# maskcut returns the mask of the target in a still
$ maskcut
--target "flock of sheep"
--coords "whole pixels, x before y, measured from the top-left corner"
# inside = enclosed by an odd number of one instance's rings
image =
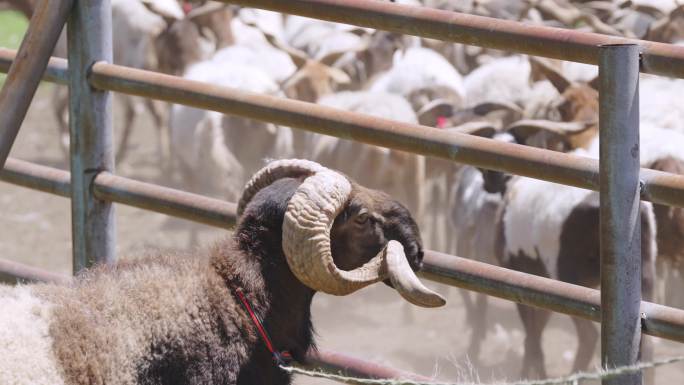
[[[115,64],[164,72],[225,87],[318,103],[327,106],[462,133],[598,158],[598,93],[596,89],[597,67],[523,56],[356,27],[209,2],[178,2],[174,0],[112,0]],[[178,176],[185,189],[237,201],[247,180],[269,159],[306,158],[348,175],[362,185],[384,191],[406,205],[418,222],[426,247],[593,288],[599,285],[598,193],[522,177],[513,176],[261,122],[178,105],[169,107],[120,95],[126,110],[117,161],[123,161],[133,120],[143,104],[153,115],[159,134],[159,165]],[[395,2],[672,43],[684,42],[684,7],[673,0],[593,1],[543,0],[399,0]],[[641,76],[641,166],[684,175],[684,104],[679,96],[682,81],[650,76]],[[640,208],[642,224],[643,298],[681,306],[666,295],[682,280],[684,251],[684,213],[681,209],[642,202]],[[518,307],[526,334],[522,377],[546,376],[540,338],[550,313],[522,306]],[[476,360],[486,331],[486,299],[481,295],[475,300],[465,297],[471,322],[471,359]],[[590,321],[574,319],[580,341],[573,369],[586,369],[594,353],[597,331]],[[64,133],[65,96],[57,94],[54,107]]]

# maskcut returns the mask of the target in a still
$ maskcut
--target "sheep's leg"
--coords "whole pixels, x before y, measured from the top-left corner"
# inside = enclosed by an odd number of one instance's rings
[[[578,346],[573,367],[573,373],[586,370],[593,357],[599,335],[598,331],[591,321],[578,318],[572,317],[573,322],[577,331],[578,337]]]
[[[124,105],[124,113],[123,132],[119,143],[118,150],[116,154],[116,164],[120,164],[123,160],[127,154],[128,146],[129,139],[136,113],[132,97],[123,97],[121,99]]]
[[[643,301],[653,302],[656,295],[656,251],[650,247],[652,240],[650,236],[655,233],[655,230],[649,231],[649,225],[645,219],[645,215],[642,214],[642,237],[641,257],[642,261],[642,279],[641,283],[642,297]],[[653,358],[653,341],[651,337],[642,334],[640,343],[639,360],[642,362],[650,362]],[[648,369],[643,371],[643,383],[649,385],[655,384],[655,369]],[[673,271],[672,266],[668,266],[668,271]]]
[[[469,320],[472,330],[469,348],[468,351],[469,356],[472,362],[476,364],[479,362],[479,356],[482,343],[486,337],[487,331],[487,295],[480,293],[475,293],[476,299],[475,305],[469,311]]]
[[[171,152],[170,131],[163,112],[161,110],[164,108],[153,100],[149,99],[145,99],[145,105],[152,116],[156,127],[158,131],[157,154],[160,169],[167,175],[171,170],[170,156]]]
[[[521,373],[521,378],[546,378],[547,376],[545,369],[544,358],[541,341],[543,331],[550,317],[550,312],[519,304],[517,306],[525,331],[525,348]]]
[[[54,102],[53,107],[57,122],[58,136],[59,146],[68,160],[70,155],[69,144],[69,135],[68,118],[66,118],[68,107],[68,93],[64,92],[64,88],[60,86],[55,86],[53,93]]]

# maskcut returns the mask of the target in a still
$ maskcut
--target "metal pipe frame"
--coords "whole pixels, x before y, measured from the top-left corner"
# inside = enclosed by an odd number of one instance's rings
[[[610,44],[638,44],[642,51],[641,72],[674,77],[684,78],[684,47],[668,44],[537,25],[416,6],[403,5],[384,1],[356,0],[220,0],[218,1],[284,13],[355,25],[422,37],[519,53],[598,65],[599,59],[599,46]]]
[[[601,322],[601,299],[599,290],[583,287],[433,251],[426,251],[423,270],[418,275],[430,280],[452,286],[483,293],[511,301],[598,322]],[[93,189],[98,199],[105,199],[165,214],[177,215],[189,220],[231,230],[237,220],[236,204],[205,197],[197,200],[197,195],[121,177],[112,178],[107,172],[95,177]],[[32,188],[36,185],[42,191],[50,192],[67,197],[68,186],[69,172],[9,158],[5,169],[0,171],[0,180]],[[684,343],[684,310],[641,301],[642,333]]]
[[[18,133],[40,81],[41,77],[47,66],[57,41],[72,8],[73,0],[41,0],[32,17],[19,49],[16,59],[8,69],[8,75],[0,91],[0,169],[3,167]]]
[[[639,193],[639,171],[640,165],[639,142],[639,46],[632,44],[601,46],[599,63],[600,95],[599,131],[600,139],[600,228],[602,321],[601,326],[601,349],[602,367],[607,368],[634,365],[639,361],[641,334],[640,304],[642,295],[641,216]],[[602,385],[637,385],[642,383],[642,372],[636,372],[602,380]],[[645,360],[650,360],[648,348],[645,343],[642,352]],[[646,294],[652,296],[654,288],[649,286]],[[649,273],[656,273],[654,268]],[[648,260],[643,265],[648,266]]]
[[[111,93],[107,91],[95,89],[88,83],[88,74],[93,64],[98,61],[112,61],[111,14],[110,0],[78,0],[69,20],[67,35],[68,41],[69,73],[69,106],[71,186],[73,267],[74,273],[97,263],[113,263],[116,257],[115,224],[114,209],[111,202],[96,199],[91,189],[92,181],[99,172],[106,171],[113,172],[114,166]]]
[[[430,127],[394,121],[305,102],[222,87],[162,74],[99,62],[93,65],[89,82],[97,88],[201,108],[302,129],[318,133],[419,154],[436,157],[489,169],[501,171],[597,191],[599,187],[599,166],[597,160],[589,158],[442,130]],[[642,199],[660,203],[684,207],[684,176],[645,169],[641,169],[640,177],[644,184]]]
[[[430,127],[399,122],[341,110],[299,101],[252,93],[203,83],[163,74],[100,62],[93,65],[90,72],[90,81],[93,86],[103,89],[211,110],[284,125],[342,138],[445,159],[489,169],[501,171],[597,191],[599,187],[599,172],[598,161],[588,158],[462,134],[448,132]],[[642,183],[641,198],[652,202],[684,207],[684,176],[647,169],[640,169],[640,179]],[[53,58],[48,67],[46,80],[61,83],[65,81],[64,67],[66,63],[61,59]],[[0,49],[0,71],[4,69],[13,57],[14,50]]]

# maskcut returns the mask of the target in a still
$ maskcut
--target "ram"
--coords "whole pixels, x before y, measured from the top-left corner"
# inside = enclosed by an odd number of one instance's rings
[[[181,258],[162,255],[97,268],[82,275],[69,285],[43,284],[0,288],[0,384],[152,384],[173,383],[196,384],[289,384],[290,375],[278,367],[290,358],[300,361],[314,345],[310,309],[313,296],[319,291],[335,295],[346,295],[376,282],[385,281],[412,303],[427,307],[442,306],[445,300],[423,286],[413,272],[421,265],[423,250],[418,228],[406,209],[384,193],[362,187],[341,174],[309,161],[284,160],[273,162],[256,174],[248,184],[238,204],[239,223],[232,236],[214,245],[206,255]]]

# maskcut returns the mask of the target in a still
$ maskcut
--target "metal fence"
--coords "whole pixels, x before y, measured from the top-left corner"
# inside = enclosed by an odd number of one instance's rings
[[[601,161],[362,115],[307,103],[205,84],[180,78],[111,64],[111,18],[109,0],[42,1],[18,52],[0,48],[0,69],[9,74],[0,96],[0,175],[2,180],[70,198],[72,205],[74,272],[95,263],[115,261],[113,203],[122,203],[229,229],[236,221],[235,204],[120,177],[113,174],[110,90],[256,119],[381,146],[599,191],[601,195],[601,246],[602,292],[431,251],[427,251],[422,276],[439,282],[602,323],[602,364],[606,366],[629,365],[637,361],[640,333],[684,342],[684,311],[641,301],[640,279],[640,259],[638,243],[640,221],[634,208],[640,199],[684,208],[684,177],[640,168],[638,148],[638,72],[643,72],[684,78],[684,47],[525,24],[515,22],[370,0],[238,0],[225,2],[425,37],[599,65]],[[71,173],[6,158],[41,76],[46,80],[70,85]],[[58,281],[67,278],[7,261],[0,261],[0,278]],[[61,28],[69,14],[69,67],[65,60],[48,58],[55,43],[52,38],[37,38]],[[642,382],[639,374],[608,380],[604,383],[634,384]]]

